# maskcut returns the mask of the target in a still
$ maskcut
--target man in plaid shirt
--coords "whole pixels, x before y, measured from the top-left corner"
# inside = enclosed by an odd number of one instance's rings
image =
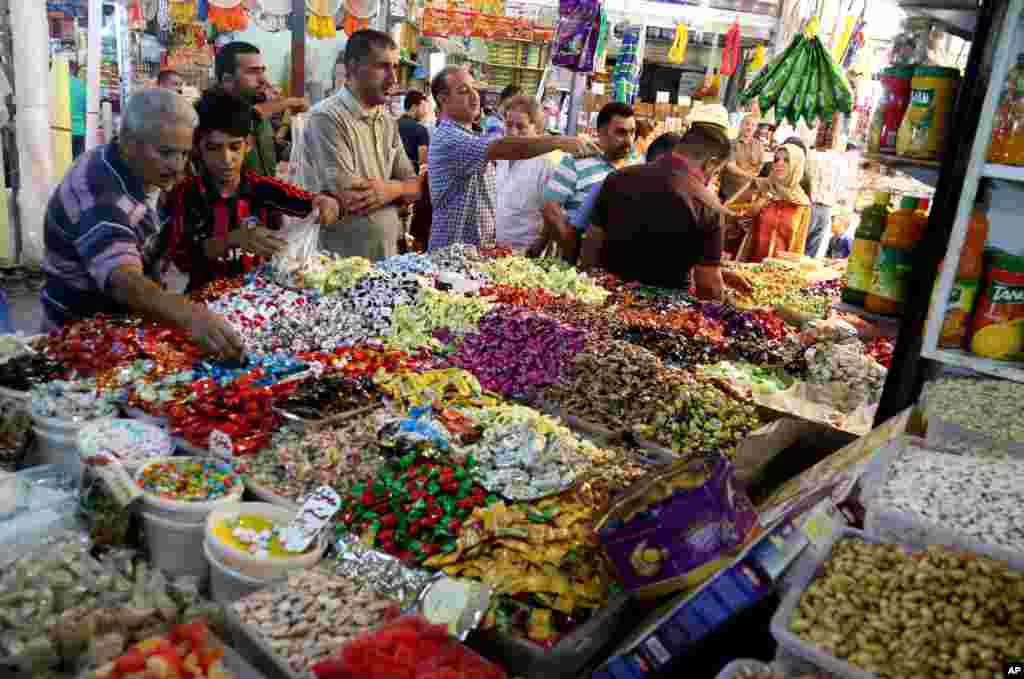
[[[442,117],[432,137],[428,157],[428,176],[433,215],[428,250],[432,251],[456,243],[465,243],[487,248],[495,246],[495,226],[496,194],[494,160],[525,160],[557,150],[576,155],[588,152],[591,144],[577,137],[556,136],[534,137],[487,137],[474,134],[470,127],[480,112],[480,97],[472,75],[462,67],[451,66],[442,70],[432,81],[432,93],[440,108]]]

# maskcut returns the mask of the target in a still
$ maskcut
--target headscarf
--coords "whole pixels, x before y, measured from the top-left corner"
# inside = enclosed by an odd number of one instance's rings
[[[777,178],[773,172],[769,180],[770,189],[777,199],[803,206],[810,206],[810,199],[800,185],[803,177],[806,160],[806,155],[800,147],[792,144],[787,144],[782,147],[787,153],[788,158],[786,175],[781,179]]]

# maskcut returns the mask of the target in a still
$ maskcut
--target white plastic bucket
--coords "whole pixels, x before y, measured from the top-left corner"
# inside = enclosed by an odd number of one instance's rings
[[[151,565],[173,577],[194,576],[205,582],[209,574],[209,565],[203,551],[204,531],[205,524],[201,521],[197,523],[183,523],[143,511],[142,515]]]
[[[52,434],[61,434],[66,435],[70,434],[77,435],[77,432],[90,420],[76,420],[61,418],[47,417],[31,413],[30,414],[36,429],[45,431]]]
[[[212,555],[222,564],[244,576],[264,579],[285,576],[290,572],[312,568],[320,560],[326,543],[323,539],[310,550],[300,555],[284,557],[269,556],[259,557],[238,549],[221,541],[214,533],[215,526],[222,521],[233,519],[241,515],[250,515],[259,516],[278,524],[286,524],[292,520],[296,513],[290,509],[263,502],[243,502],[227,508],[221,508],[213,511],[207,516],[205,533]]]
[[[142,505],[145,512],[175,521],[187,523],[202,523],[211,511],[232,506],[240,502],[245,487],[240,478],[230,495],[216,500],[191,502],[166,499],[143,491]],[[156,463],[165,462],[179,463],[188,461],[193,458],[181,457],[154,458],[138,469],[135,476],[137,482],[149,466]]]
[[[81,474],[81,466],[77,443],[77,430],[61,433],[34,427],[36,438],[35,447],[29,454],[27,462],[30,466],[52,464],[60,467],[77,482]]]
[[[250,594],[286,580],[286,577],[266,578],[257,578],[245,576],[229,568],[221,563],[214,554],[209,541],[204,539],[203,549],[210,568],[210,591],[213,600],[220,604],[227,605],[239,600]]]

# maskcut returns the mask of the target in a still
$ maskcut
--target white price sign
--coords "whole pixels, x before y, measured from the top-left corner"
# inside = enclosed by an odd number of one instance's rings
[[[209,453],[214,457],[228,461],[232,460],[234,455],[233,442],[231,436],[220,430],[215,430],[210,433],[208,444]]]

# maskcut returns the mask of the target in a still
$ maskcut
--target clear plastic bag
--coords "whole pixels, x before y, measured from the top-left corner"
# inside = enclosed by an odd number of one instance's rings
[[[276,234],[287,243],[286,247],[272,259],[271,265],[275,280],[280,284],[291,287],[301,287],[298,283],[298,274],[306,263],[317,254],[320,230],[319,219],[319,212],[315,210],[303,219],[287,219],[284,227]]]

